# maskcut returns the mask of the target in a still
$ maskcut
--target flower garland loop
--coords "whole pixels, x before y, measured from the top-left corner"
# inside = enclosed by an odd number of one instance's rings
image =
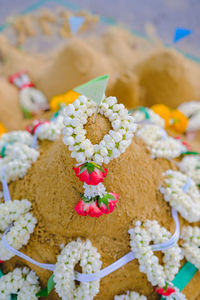
[[[199,185],[200,183],[200,155],[186,155],[178,165],[181,171],[188,175],[192,180],[194,180],[197,185]]]
[[[152,241],[156,244],[162,243],[168,241],[172,234],[164,228],[159,225],[157,221],[151,221],[147,220],[143,225],[140,221],[137,221],[134,228],[129,230],[130,238],[130,242],[131,248],[139,262],[140,266],[140,271],[146,274],[148,279],[152,284],[153,286],[164,287],[168,281],[172,281],[175,275],[178,271],[180,266],[180,260],[182,259],[181,250],[177,244],[170,248],[162,251],[164,255],[163,260],[164,266],[160,265],[159,262],[158,257],[154,255],[150,242]]]
[[[3,166],[7,168],[6,169],[5,174],[7,182],[13,181],[17,179],[17,178],[21,178],[26,174],[27,170],[31,167],[32,163],[36,161],[39,156],[39,152],[36,150],[31,148],[25,144],[17,143],[13,145],[8,146],[8,153],[5,157],[0,159],[0,179],[2,182],[2,175],[1,175]]]
[[[2,300],[6,300],[10,299],[10,295],[12,294],[16,294],[17,296],[17,300],[37,300],[38,298],[36,295],[40,288],[38,278],[34,271],[31,271],[27,268],[17,268],[12,272],[10,272],[0,278],[0,299]]]
[[[94,248],[89,240],[87,240],[84,242],[77,238],[77,241],[73,241],[66,245],[59,256],[55,267],[54,274],[55,287],[58,294],[61,298],[67,300],[76,299],[84,299],[91,300],[99,293],[99,288],[100,280],[89,282],[81,282],[79,286],[76,289],[75,282],[75,272],[74,268],[76,264],[80,262],[80,266],[82,267],[82,272],[86,274],[94,273],[100,271],[102,263],[100,259],[100,254],[98,253],[96,248]]]
[[[73,104],[69,104],[64,110],[64,123],[65,127],[63,130],[63,136],[64,134],[63,142],[68,146],[70,151],[72,151],[71,156],[76,159],[78,163],[83,163],[87,161],[94,161],[97,165],[102,165],[102,163],[108,164],[113,159],[119,157],[121,153],[125,152],[126,148],[130,145],[133,135],[136,129],[136,125],[134,123],[134,118],[128,115],[128,112],[122,104],[117,104],[117,101],[115,97],[108,97],[103,100],[99,107],[99,113],[108,118],[113,128],[104,137],[100,143],[93,145],[90,140],[86,138],[86,131],[83,126],[87,123],[88,117],[92,116],[96,110],[96,104],[84,96],[80,96]]]
[[[32,234],[34,230],[37,220],[29,212],[31,208],[31,203],[25,199],[20,201],[19,200],[9,201],[0,204],[0,238],[2,238],[4,232],[7,228],[9,224],[14,223],[10,231],[6,235],[6,239],[11,246],[18,250],[23,246],[27,244],[30,238],[30,234]],[[10,259],[14,254],[10,252],[5,248],[2,240],[0,240],[0,260],[5,261]]]
[[[195,265],[195,267],[199,269],[200,271],[200,228],[196,226],[194,227],[188,226],[184,226],[182,229],[181,237],[183,241],[184,242],[182,246],[184,255],[188,261]]]
[[[136,123],[140,125],[139,128],[144,124],[149,122],[150,123],[155,124],[163,128],[165,127],[165,122],[163,118],[162,118],[151,109],[146,107],[141,107],[131,112],[131,114],[134,118]]]
[[[142,126],[137,132],[136,135],[142,139],[147,145],[148,149],[150,150],[152,154],[152,158],[157,158],[157,157],[169,159],[174,158],[180,156],[182,152],[186,151],[185,147],[184,147],[180,141],[168,136],[166,132],[163,128],[159,127],[156,125],[148,125],[150,124]]]
[[[165,176],[164,182],[166,186],[164,187],[160,187],[160,191],[163,195],[165,201],[169,202],[171,206],[181,214],[181,216],[189,222],[195,222],[200,221],[200,193],[194,181],[181,172],[171,170],[167,170],[163,175]]]

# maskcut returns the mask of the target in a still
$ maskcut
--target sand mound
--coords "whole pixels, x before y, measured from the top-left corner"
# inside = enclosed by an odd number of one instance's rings
[[[173,50],[162,50],[149,57],[136,67],[136,72],[139,77],[139,83],[144,90],[144,99],[147,106],[150,106],[156,103],[162,103],[167,105],[173,108],[177,107],[181,103],[195,99],[197,100],[200,99],[200,94],[198,90],[199,80],[199,68],[194,64]]]
[[[82,217],[76,214],[74,208],[80,197],[77,191],[83,191],[82,184],[74,174],[71,168],[77,163],[71,156],[67,148],[60,139],[54,143],[43,142],[40,148],[41,156],[23,179],[10,184],[12,199],[21,199],[25,197],[33,203],[33,213],[38,220],[38,224],[27,246],[20,250],[42,263],[55,263],[57,256],[60,252],[60,245],[65,244],[78,237],[88,238],[101,254],[104,268],[130,251],[128,230],[133,222],[139,219],[143,222],[147,219],[156,220],[172,232],[174,228],[171,215],[170,208],[157,190],[162,180],[162,172],[169,168],[174,168],[173,163],[163,159],[152,160],[144,145],[140,140],[134,139],[127,151],[108,165],[108,175],[105,180],[106,190],[120,193],[119,201],[113,213],[108,215],[103,215],[98,219],[87,217]],[[134,289],[152,299],[156,297],[150,284],[147,280],[145,275],[139,272],[138,262],[135,260],[101,280],[100,294],[94,299],[111,300],[117,294]],[[98,142],[110,128],[109,122],[103,117],[98,114],[95,126],[89,119],[86,129],[89,138]],[[36,271],[40,278],[43,286],[47,283],[47,280],[51,273],[15,257],[3,265],[5,273],[17,266],[26,264]],[[188,286],[193,287],[193,296],[196,290],[194,285],[198,286],[198,280],[194,279],[195,283]],[[59,299],[54,291],[47,299]]]
[[[74,87],[90,80],[96,77],[107,73],[112,75],[113,71],[111,66],[108,60],[102,55],[96,51],[95,51],[83,41],[77,38],[73,38],[68,45],[58,51],[54,57],[54,60],[50,61],[41,71],[36,81],[37,85],[45,94],[49,98],[58,94],[63,93],[70,89],[74,88]]]
[[[132,72],[131,71],[127,72],[118,77],[114,83],[108,90],[108,94],[111,95],[116,95],[117,98],[119,102],[123,103],[128,109],[130,109],[137,106],[142,105],[141,101],[140,100],[140,89],[138,79],[136,75]]]

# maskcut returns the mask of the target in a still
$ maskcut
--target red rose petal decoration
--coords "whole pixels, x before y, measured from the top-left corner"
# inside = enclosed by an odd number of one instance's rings
[[[91,217],[97,217],[97,218],[101,216],[102,214],[102,213],[98,206],[96,202],[92,202],[86,203],[81,199],[80,200],[77,205],[76,204],[75,210],[79,215],[84,216],[89,215]]]
[[[166,288],[168,289],[156,287],[154,288],[157,293],[163,296],[169,296],[175,292],[175,289],[169,286]]]
[[[114,197],[115,197],[115,200],[111,199],[108,199],[108,207],[104,204],[106,203],[101,202],[101,205],[100,203],[99,207],[102,212],[102,213],[107,214],[112,213],[115,207],[117,202],[118,202],[119,195],[115,193],[111,193],[113,192],[109,193],[110,194]]]
[[[102,182],[104,181],[104,177],[106,177],[107,173],[107,169],[105,168],[103,168],[104,172],[103,172],[99,169],[96,167],[94,167],[94,171],[90,173],[89,172],[87,168],[87,164],[86,162],[86,167],[84,171],[82,173],[80,170],[83,165],[84,167],[84,164],[80,165],[81,166],[75,167],[73,169],[74,171],[76,176],[82,181],[89,185],[97,185]]]

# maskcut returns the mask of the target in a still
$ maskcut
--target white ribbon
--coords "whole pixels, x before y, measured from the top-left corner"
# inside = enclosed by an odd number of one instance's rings
[[[79,281],[82,282],[86,282],[95,281],[104,277],[110,274],[125,265],[129,262],[135,259],[135,255],[132,251],[127,254],[112,264],[98,272],[99,273],[88,274],[84,274],[77,272],[75,272],[75,277],[74,279]],[[10,246],[6,240],[6,235],[13,225],[11,224],[6,230],[3,235],[2,240],[3,244],[6,249],[14,254],[19,257],[42,268],[53,271],[55,269],[55,265],[53,264],[46,264],[40,263],[34,260],[28,256],[24,254]],[[165,243],[158,244],[156,245],[152,245],[152,250],[155,251],[162,251],[171,248],[175,244],[176,244],[179,238],[180,231],[180,227],[177,213],[172,207],[172,216],[174,220],[176,225],[176,229],[175,232],[171,238]]]
[[[13,224],[10,224],[10,225],[5,231],[2,238],[2,241],[5,248],[17,256],[20,257],[25,260],[42,268],[53,271],[55,267],[55,265],[53,264],[46,264],[40,263],[34,260],[28,256],[17,250],[10,246],[6,240],[6,235],[10,230],[12,228]]]
[[[6,201],[10,201],[11,199],[8,186],[6,179],[6,166],[3,166],[1,172],[2,181],[3,193],[5,203]]]
[[[42,124],[43,126],[43,123],[39,125],[36,129],[34,133],[32,142],[31,147],[32,148],[37,148],[38,144],[37,142],[38,134],[39,130],[40,132],[41,126]]]
[[[182,189],[185,194],[189,189],[191,186],[191,178],[189,177],[188,176],[187,181],[183,187],[182,185]]]

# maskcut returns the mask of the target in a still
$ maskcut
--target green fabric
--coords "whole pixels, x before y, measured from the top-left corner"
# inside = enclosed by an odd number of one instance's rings
[[[3,275],[3,274],[0,268],[0,279]]]
[[[191,151],[186,151],[188,152],[183,152],[182,155],[200,155],[200,153],[199,152]]]
[[[194,276],[198,270],[194,265],[189,262],[186,262],[184,265],[176,275],[173,281],[172,282],[176,288],[177,287],[181,292],[185,287],[191,280]],[[165,300],[166,299],[165,297],[161,297],[161,300]]]
[[[77,93],[81,94],[94,101],[99,105],[101,102],[104,96],[105,91],[107,84],[109,76],[110,75],[104,75],[99,77],[98,77],[82,85],[75,88],[74,89]]]

